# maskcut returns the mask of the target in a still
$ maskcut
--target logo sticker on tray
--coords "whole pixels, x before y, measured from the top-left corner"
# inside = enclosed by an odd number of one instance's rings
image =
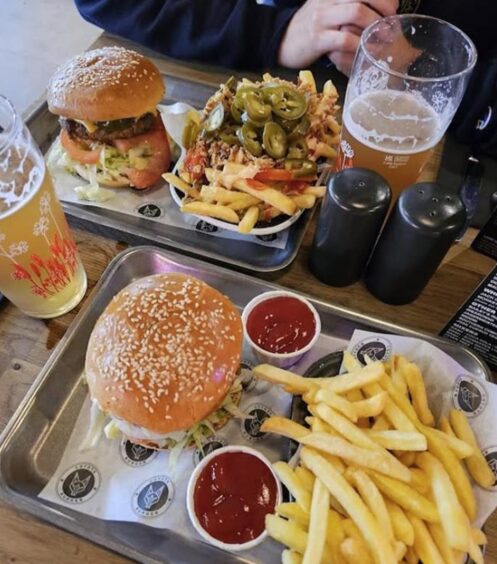
[[[128,465],[134,467],[140,467],[152,461],[158,455],[158,451],[154,449],[148,448],[142,445],[134,443],[128,440],[124,439],[121,443],[120,450],[123,461]]]
[[[482,450],[484,456],[497,481],[497,446],[493,446]],[[496,485],[491,489],[495,491],[497,490],[497,482]]]
[[[149,203],[142,204],[136,208],[136,212],[145,217],[154,218],[161,217],[164,213],[161,207],[154,203],[149,202]]]
[[[91,464],[87,463],[80,463],[71,467],[64,472],[58,481],[57,486],[57,492],[60,498],[69,503],[74,504],[79,504],[87,501],[93,497],[97,491],[100,485],[100,474],[97,468]]]
[[[226,439],[222,436],[214,435],[206,440],[202,445],[201,448],[202,449],[196,448],[193,455],[194,461],[195,466],[204,458],[216,450],[223,447],[227,445]]]
[[[369,357],[373,361],[385,361],[390,358],[392,350],[391,342],[387,339],[382,337],[375,336],[359,341],[354,347],[352,353],[362,365],[366,365],[365,357]]]
[[[453,391],[453,402],[455,407],[463,411],[469,417],[475,417],[481,414],[484,410],[488,402],[488,396],[487,392],[481,383],[477,380],[466,375],[460,375],[457,379]]]
[[[265,420],[273,415],[272,410],[267,406],[263,404],[253,404],[244,409],[248,416],[248,417],[243,420],[241,426],[241,431],[243,436],[247,441],[256,442],[263,440],[267,433],[261,432],[260,427]]]
[[[198,231],[206,233],[214,233],[218,231],[219,229],[218,227],[207,222],[203,220],[201,220],[195,225],[195,229]]]
[[[160,475],[151,478],[139,486],[134,492],[132,500],[132,509],[138,515],[145,517],[155,517],[164,513],[172,503],[174,496],[174,486],[170,478],[165,475]]]

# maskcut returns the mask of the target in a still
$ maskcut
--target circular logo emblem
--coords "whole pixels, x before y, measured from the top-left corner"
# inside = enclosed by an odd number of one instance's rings
[[[195,449],[194,454],[194,464],[197,465],[201,460],[214,451],[227,445],[227,442],[225,438],[220,436],[214,435],[205,441],[200,448]]]
[[[88,463],[80,463],[73,466],[66,470],[59,479],[57,485],[57,494],[65,501],[74,504],[79,504],[87,501],[93,497],[97,491],[100,485],[100,474],[96,467]]]
[[[214,233],[218,231],[218,227],[207,222],[203,220],[201,220],[195,225],[195,229],[201,232],[206,233]]]
[[[366,364],[365,358],[367,357],[373,361],[386,361],[391,355],[392,346],[389,340],[382,337],[375,336],[362,340],[356,344],[352,352],[359,362],[364,365]]]
[[[143,216],[149,218],[155,218],[163,216],[163,211],[161,207],[154,203],[145,203],[136,208],[136,211]]]
[[[483,450],[482,452],[497,481],[497,446],[493,446]],[[491,489],[496,490],[497,488],[497,484]]]
[[[242,376],[241,384],[244,392],[249,392],[255,388],[257,383],[257,379],[253,376],[251,364],[244,360],[240,364],[240,376]]]
[[[246,409],[248,416],[242,421],[241,430],[242,434],[247,441],[257,442],[263,440],[267,434],[260,430],[262,423],[268,418],[274,414],[271,409],[263,404],[254,404]]]
[[[158,454],[157,450],[148,448],[140,444],[136,444],[128,440],[124,439],[121,443],[120,451],[124,462],[130,466],[135,467],[142,466],[152,461]]]
[[[276,240],[278,236],[278,234],[277,233],[274,233],[270,234],[262,235],[258,235],[255,237],[264,242],[272,242]]]
[[[168,508],[172,502],[174,495],[174,487],[172,482],[168,476],[160,475],[151,478],[139,486],[134,492],[132,500],[132,508],[135,513],[141,516],[148,517],[155,517],[164,513]]]
[[[475,417],[483,412],[488,402],[488,396],[487,392],[481,383],[477,380],[466,375],[459,375],[456,381],[453,392],[453,402],[455,407],[465,412],[468,417]]]

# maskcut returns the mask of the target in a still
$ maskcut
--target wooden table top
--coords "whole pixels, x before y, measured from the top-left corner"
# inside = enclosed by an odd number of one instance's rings
[[[346,288],[332,288],[321,283],[310,273],[307,262],[314,229],[311,224],[295,262],[285,271],[270,276],[273,282],[307,293],[324,301],[342,306],[392,322],[432,333],[439,331],[494,265],[492,260],[471,250],[469,246],[475,234],[473,230],[468,231],[462,242],[453,246],[420,298],[410,305],[396,307],[385,305],[371,296],[360,282]],[[80,308],[54,320],[40,320],[28,318],[5,300],[0,306],[0,433]],[[0,562],[70,564],[96,563],[107,564],[123,562],[127,560],[74,535],[55,528],[0,502]],[[83,302],[91,298],[91,291],[112,258],[127,246],[123,243],[75,229],[74,234],[88,277],[89,289]],[[157,58],[157,64],[171,75],[217,84],[223,75],[202,71]],[[486,529],[489,539],[486,562],[497,563],[497,512],[488,521]],[[423,175],[423,179],[432,179],[437,168],[440,150],[438,150]],[[112,42],[106,38],[101,38],[100,45]]]

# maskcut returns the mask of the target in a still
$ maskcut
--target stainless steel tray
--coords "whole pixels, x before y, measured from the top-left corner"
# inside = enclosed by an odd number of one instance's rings
[[[230,297],[240,309],[255,296],[265,291],[280,288],[275,285],[207,263],[152,247],[138,247],[121,253],[110,264],[97,285],[91,297],[67,331],[0,438],[0,497],[17,507],[131,558],[144,562],[188,563],[207,562],[225,563],[250,562],[246,558],[221,552],[199,541],[192,541],[172,532],[131,523],[103,521],[42,500],[36,497],[56,469],[87,392],[81,377],[88,338],[99,315],[113,296],[131,281],[153,273],[172,271],[186,272],[204,280]],[[476,377],[490,378],[488,369],[472,352],[448,341],[367,317],[308,297],[316,307],[321,317],[323,334],[342,340],[345,344],[355,329],[366,329],[400,334],[426,339],[447,352]]]
[[[63,202],[64,209],[69,218],[71,225],[108,237],[134,245],[152,243],[217,262],[227,264],[244,270],[260,272],[278,271],[288,266],[295,258],[303,239],[306,228],[312,216],[312,210],[308,210],[291,226],[287,246],[283,249],[271,248],[248,242],[217,238],[196,231],[169,226],[152,221],[100,208]],[[169,76],[164,75],[167,86],[166,104],[181,101],[196,107],[202,107],[209,96],[215,91],[215,87]],[[57,117],[49,112],[44,98],[39,104],[26,118],[26,122],[33,136],[44,154],[47,151],[60,129]]]

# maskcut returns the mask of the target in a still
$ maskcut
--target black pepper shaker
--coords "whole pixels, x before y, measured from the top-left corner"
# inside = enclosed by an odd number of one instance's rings
[[[320,212],[310,257],[310,267],[314,275],[323,282],[338,287],[350,285],[360,279],[380,230],[389,207],[391,196],[391,191],[387,183],[378,173],[362,168],[349,168],[335,174],[329,180],[325,197]]]
[[[452,192],[434,183],[419,183],[406,188],[399,197],[395,207],[388,220],[367,267],[365,277],[366,286],[371,293],[383,302],[395,305],[408,304],[418,297],[434,273],[466,221],[466,211],[461,199]]]

